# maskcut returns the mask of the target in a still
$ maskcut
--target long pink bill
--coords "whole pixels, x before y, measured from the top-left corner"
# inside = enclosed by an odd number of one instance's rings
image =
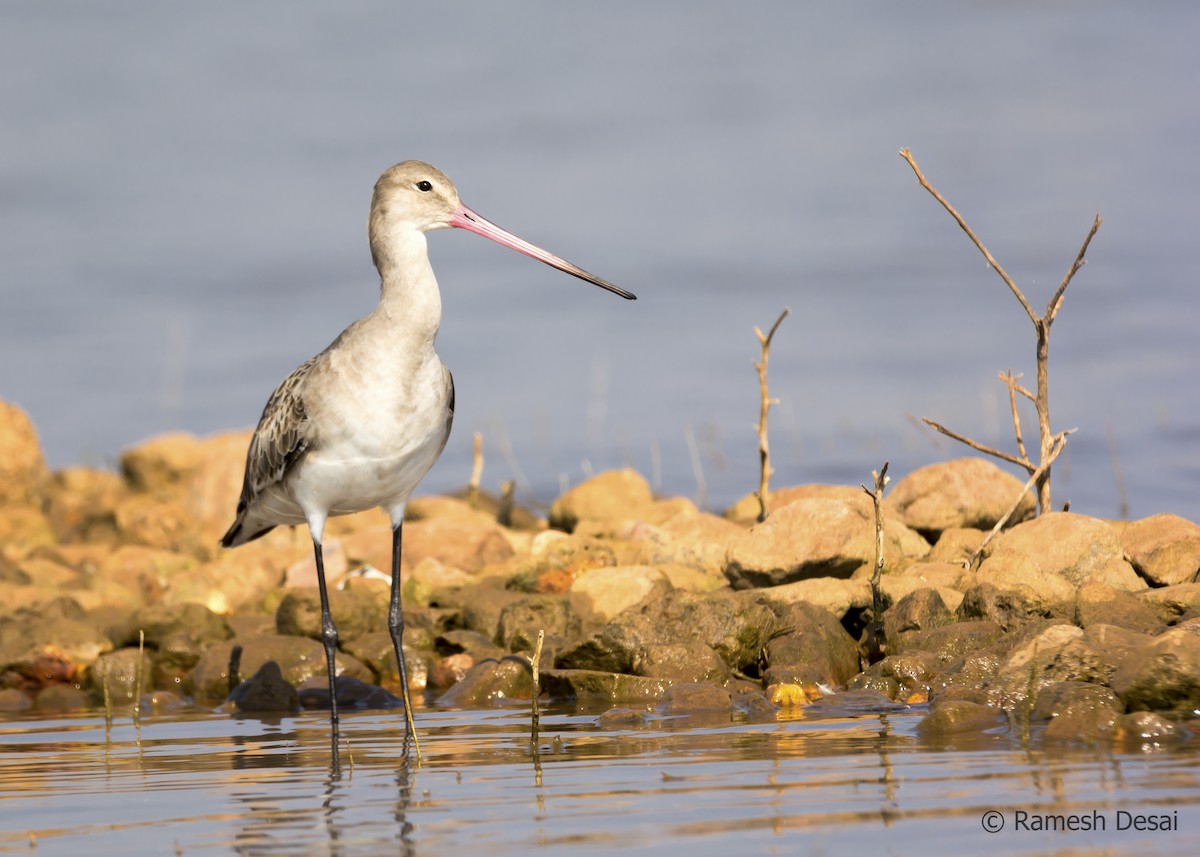
[[[569,274],[598,286],[629,300],[636,300],[636,295],[604,280],[514,235],[484,218],[460,203],[458,210],[451,217],[451,225],[478,234]]]

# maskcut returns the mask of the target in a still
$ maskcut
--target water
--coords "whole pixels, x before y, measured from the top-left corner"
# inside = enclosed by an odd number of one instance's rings
[[[766,327],[789,305],[771,360],[776,484],[823,481],[857,484],[889,458],[896,476],[963,451],[915,425],[922,415],[1012,451],[1006,396],[995,373],[1011,367],[1033,382],[1033,330],[1014,299],[895,153],[906,145],[1041,310],[1072,260],[1096,211],[1106,218],[1050,338],[1054,428],[1080,427],[1055,473],[1056,498],[1087,514],[1117,516],[1121,494],[1107,435],[1110,428],[1132,516],[1171,511],[1200,521],[1200,419],[1194,217],[1200,113],[1190,108],[1200,81],[1200,8],[1193,4],[1033,3],[954,9],[938,4],[756,4],[752,12],[721,3],[602,5],[318,3],[139,5],[127,0],[100,5],[16,4],[6,10],[0,53],[0,394],[32,412],[52,465],[112,463],[123,448],[162,430],[214,431],[251,425],[278,380],[373,305],[376,286],[363,233],[371,184],[388,164],[419,156],[444,168],[483,215],[640,294],[631,305],[458,231],[430,239],[446,305],[439,350],[459,384],[455,436],[422,490],[447,490],[467,480],[473,431],[484,433],[488,485],[517,477],[522,500],[545,501],[594,470],[632,463],[661,489],[723,505],[756,487],[754,325]]]
[[[962,736],[952,743],[931,743],[916,737],[917,713],[857,715],[834,711],[830,717],[754,724],[727,718],[655,718],[641,729],[602,729],[594,713],[563,707],[544,712],[535,753],[529,741],[528,707],[477,711],[426,710],[417,717],[425,759],[419,767],[401,762],[403,720],[394,714],[349,713],[342,729],[348,744],[340,774],[330,771],[327,719],[319,713],[270,719],[241,719],[207,711],[143,718],[139,743],[127,711],[118,717],[107,743],[103,718],[95,714],[0,722],[0,853],[49,855],[230,854],[679,854],[840,854],[998,855],[1044,853],[1194,854],[1200,831],[1200,747],[1122,752],[1023,749],[1005,734]],[[1014,829],[1018,812],[1104,817],[1105,831],[1051,832]],[[1122,814],[1174,816],[1177,830],[1117,830]],[[988,811],[1000,812],[1006,824],[998,833],[985,832],[981,822]]]

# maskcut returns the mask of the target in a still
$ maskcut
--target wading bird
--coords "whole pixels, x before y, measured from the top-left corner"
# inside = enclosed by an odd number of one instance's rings
[[[455,403],[453,378],[434,350],[441,317],[441,299],[427,251],[426,232],[452,226],[474,232],[632,301],[636,296],[496,226],[461,203],[455,185],[440,170],[420,161],[404,161],[385,171],[375,185],[368,225],[370,248],[381,279],[381,300],[373,312],[350,325],[326,349],[294,370],[269,398],[248,449],[243,486],[234,521],[220,543],[232,548],[262,536],[276,526],[307,523],[313,543],[321,609],[321,633],[327,660],[335,765],[338,745],[338,717],[335,670],[338,635],[329,607],[322,553],[323,530],[328,518],[380,507],[390,518],[392,529],[391,592],[388,625],[398,665],[408,733],[416,742],[402,642],[403,628],[400,570],[403,517],[410,495],[441,454],[451,429]]]

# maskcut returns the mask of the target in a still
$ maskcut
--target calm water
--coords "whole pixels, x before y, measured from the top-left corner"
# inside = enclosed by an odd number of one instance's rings
[[[516,476],[524,499],[546,500],[590,471],[632,462],[668,493],[700,495],[719,506],[756,487],[754,329],[791,306],[771,359],[776,480],[861,482],[887,458],[896,476],[960,451],[913,425],[922,415],[1012,449],[1000,371],[1011,367],[1033,382],[1033,331],[1016,302],[895,153],[909,145],[935,184],[957,205],[1040,310],[1072,259],[1096,210],[1107,218],[1052,333],[1054,427],[1080,427],[1056,476],[1057,498],[1088,514],[1116,516],[1120,497],[1105,427],[1110,426],[1133,516],[1169,510],[1200,520],[1200,344],[1195,269],[1200,5],[1108,2],[976,5],[949,14],[944,4],[719,4],[510,4],[270,3],[143,4],[117,1],[101,4],[9,4],[0,38],[0,391],[33,413],[52,464],[112,462],[122,448],[165,429],[207,432],[251,425],[277,381],[373,305],[377,285],[363,234],[371,185],[384,167],[409,156],[432,160],[453,176],[468,203],[501,224],[640,294],[630,305],[460,231],[430,240],[446,303],[439,349],[459,383],[455,437],[424,489],[458,487],[468,476],[472,431],[484,432],[490,485]]]
[[[0,722],[0,853],[49,855],[388,854],[759,854],[1193,854],[1200,839],[1200,746],[1173,752],[1090,753],[1025,751],[1005,735],[974,736],[951,745],[923,743],[915,735],[916,714],[849,716],[752,724],[659,717],[640,730],[600,729],[593,713],[545,712],[536,753],[530,746],[528,710],[424,711],[418,719],[425,761],[419,768],[399,761],[403,720],[395,715],[350,714],[343,729],[350,748],[339,775],[330,772],[327,720],[319,714],[260,721],[203,713],[144,719],[139,747],[128,715],[118,719],[107,744],[102,716]],[[1014,830],[1018,813],[1103,816],[1104,833]],[[1174,815],[1177,831],[1118,831],[1121,814]],[[1006,824],[997,834],[984,832],[981,819],[989,810],[1001,813]]]

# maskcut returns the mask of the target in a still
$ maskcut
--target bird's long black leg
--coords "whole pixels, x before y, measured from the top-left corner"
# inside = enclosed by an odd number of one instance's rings
[[[314,551],[318,582],[321,611],[321,633],[326,655],[330,695],[333,758],[335,767],[337,763],[339,740],[339,721],[336,690],[336,670],[335,661],[338,644],[338,634],[330,611],[323,562],[322,544],[314,538]]]
[[[411,736],[418,761],[421,757],[419,744],[417,740],[409,689],[406,663],[403,650],[403,639],[404,621],[402,607],[401,584],[401,563],[402,521],[394,526],[392,542],[391,594],[388,623],[398,665],[401,689],[405,709],[407,734]]]

